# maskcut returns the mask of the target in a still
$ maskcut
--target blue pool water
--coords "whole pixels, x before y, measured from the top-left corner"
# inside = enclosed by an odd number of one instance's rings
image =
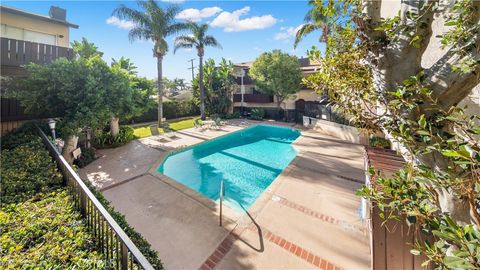
[[[236,210],[248,209],[258,197],[296,156],[297,152],[291,144],[301,133],[295,129],[264,125],[256,125],[240,131],[202,143],[172,154],[166,158],[158,169],[158,171],[192,189],[215,201],[219,199],[220,181],[224,178],[225,192],[225,203]]]

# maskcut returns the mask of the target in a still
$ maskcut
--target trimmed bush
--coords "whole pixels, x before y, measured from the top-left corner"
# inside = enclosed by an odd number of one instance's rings
[[[2,181],[1,192],[0,190],[2,204],[23,201],[29,198],[39,192],[48,192],[59,187],[63,182],[62,176],[57,169],[56,165],[43,145],[40,138],[30,132],[21,131],[20,134],[25,138],[19,137],[15,140],[9,139],[8,147],[17,146],[13,148],[2,150],[1,159],[1,171],[0,173]],[[28,138],[28,142],[25,142],[26,138]]]
[[[38,194],[33,198],[22,203],[6,205],[0,212],[0,225],[2,232],[0,239],[1,244],[0,255],[0,269],[105,269],[105,263],[103,256],[96,251],[93,236],[88,233],[79,213],[75,210],[71,198],[66,190],[59,189],[47,194]]]
[[[192,100],[170,100],[163,102],[163,114],[166,119],[172,119],[191,116],[196,116],[200,114],[198,105]],[[137,123],[150,122],[157,121],[158,111],[157,104],[149,109],[142,115],[131,119],[125,122],[129,124]]]

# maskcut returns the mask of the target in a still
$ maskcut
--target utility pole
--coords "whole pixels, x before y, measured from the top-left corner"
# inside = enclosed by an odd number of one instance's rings
[[[194,79],[194,65],[193,61],[196,59],[191,59],[187,61],[190,62],[191,62],[191,68],[187,68],[190,69],[191,69],[192,77],[192,83]]]

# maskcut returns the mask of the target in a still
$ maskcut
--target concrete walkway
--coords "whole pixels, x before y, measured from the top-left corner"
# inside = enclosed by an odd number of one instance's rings
[[[158,252],[167,269],[368,269],[370,265],[370,253],[366,228],[359,218],[360,199],[354,195],[364,177],[363,166],[363,146],[342,142],[337,139],[311,131],[302,131],[302,135],[293,143],[299,151],[298,156],[261,196],[248,212],[240,217],[225,218],[223,228],[218,225],[218,207],[215,202],[197,197],[153,173],[151,167],[156,167],[160,159],[165,156],[168,150],[181,148],[249,126],[252,122],[232,121],[220,130],[206,130],[188,129],[176,133],[176,138],[152,137],[135,141],[119,148],[102,150],[102,157],[81,170],[81,176],[87,178],[98,187],[117,210],[125,215],[130,224],[144,236]]]

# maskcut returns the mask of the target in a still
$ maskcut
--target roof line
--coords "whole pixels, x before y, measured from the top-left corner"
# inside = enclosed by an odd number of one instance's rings
[[[23,16],[50,22],[55,23],[61,24],[77,29],[79,28],[79,26],[70,22],[57,19],[42,15],[29,12],[18,9],[5,6],[1,5],[0,7],[0,11]]]

